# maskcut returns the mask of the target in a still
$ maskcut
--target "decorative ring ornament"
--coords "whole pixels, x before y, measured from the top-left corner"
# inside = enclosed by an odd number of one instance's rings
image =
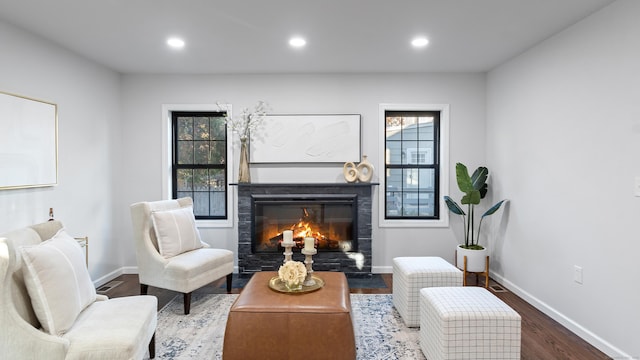
[[[343,172],[345,179],[348,183],[352,183],[358,180],[358,171],[356,165],[352,162],[346,162],[343,167]]]

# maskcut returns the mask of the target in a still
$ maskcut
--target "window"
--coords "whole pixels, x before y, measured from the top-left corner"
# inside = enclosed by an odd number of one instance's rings
[[[225,112],[221,111],[212,112],[208,111],[173,111],[171,117],[172,159],[171,172],[172,198],[191,197],[194,203],[194,213],[197,219],[227,219],[228,206],[227,185],[228,174],[227,169],[227,128],[225,122]]]
[[[414,226],[418,225],[435,226],[447,226],[448,217],[442,201],[443,191],[448,191],[448,154],[446,150],[448,142],[448,107],[444,105],[397,105],[383,104],[380,108],[380,116],[384,129],[380,147],[384,152],[381,157],[381,168],[385,170],[380,179],[386,196],[380,198],[381,226]]]

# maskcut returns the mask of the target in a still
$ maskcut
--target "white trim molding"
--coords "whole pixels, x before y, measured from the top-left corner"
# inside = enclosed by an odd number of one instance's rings
[[[382,126],[385,122],[385,112],[389,110],[392,111],[440,111],[440,134],[439,141],[440,163],[439,190],[440,194],[439,209],[440,219],[434,220],[425,220],[403,219],[397,220],[385,219],[386,177],[384,173],[382,173],[378,176],[380,184],[380,195],[378,199],[378,203],[379,209],[378,214],[380,227],[394,227],[398,228],[419,227],[449,227],[449,213],[445,203],[442,199],[443,194],[449,194],[449,104],[417,104],[383,103],[379,105],[379,115],[378,126]],[[383,128],[379,133],[379,157],[378,168],[382,172],[384,172],[385,166],[386,133]]]
[[[162,195],[163,199],[172,199],[172,178],[171,174],[172,158],[171,149],[172,151],[171,113],[175,111],[226,111],[228,116],[232,116],[232,104],[162,104]],[[221,220],[196,220],[198,228],[228,228],[234,226],[234,190],[229,184],[234,177],[234,165],[233,133],[229,127],[227,130],[227,182],[226,186],[227,196],[227,219]]]

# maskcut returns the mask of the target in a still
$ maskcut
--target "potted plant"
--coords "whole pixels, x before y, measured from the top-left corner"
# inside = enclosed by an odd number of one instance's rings
[[[467,210],[466,214],[461,206],[448,196],[444,196],[445,203],[450,211],[457,215],[461,215],[463,219],[464,232],[465,242],[457,246],[457,266],[463,270],[464,264],[464,256],[467,256],[467,271],[472,272],[484,272],[486,263],[487,249],[478,244],[482,222],[485,217],[494,214],[506,200],[502,200],[498,202],[481,215],[477,228],[477,233],[475,226],[475,208],[487,194],[488,186],[486,182],[489,172],[487,168],[482,166],[477,168],[470,177],[466,166],[461,163],[456,163],[456,178],[459,189],[465,194],[459,202],[463,205],[467,205]]]

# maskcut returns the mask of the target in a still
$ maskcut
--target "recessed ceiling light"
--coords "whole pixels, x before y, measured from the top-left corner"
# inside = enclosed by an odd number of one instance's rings
[[[418,48],[425,47],[427,44],[428,46],[429,41],[426,37],[415,37],[411,42],[412,46]]]
[[[185,45],[184,39],[183,41],[182,39],[176,37],[172,37],[167,40],[167,44],[172,48],[179,49],[184,47]]]
[[[291,46],[297,48],[303,47],[306,45],[306,41],[304,38],[300,37],[294,37],[289,40],[290,47]]]

